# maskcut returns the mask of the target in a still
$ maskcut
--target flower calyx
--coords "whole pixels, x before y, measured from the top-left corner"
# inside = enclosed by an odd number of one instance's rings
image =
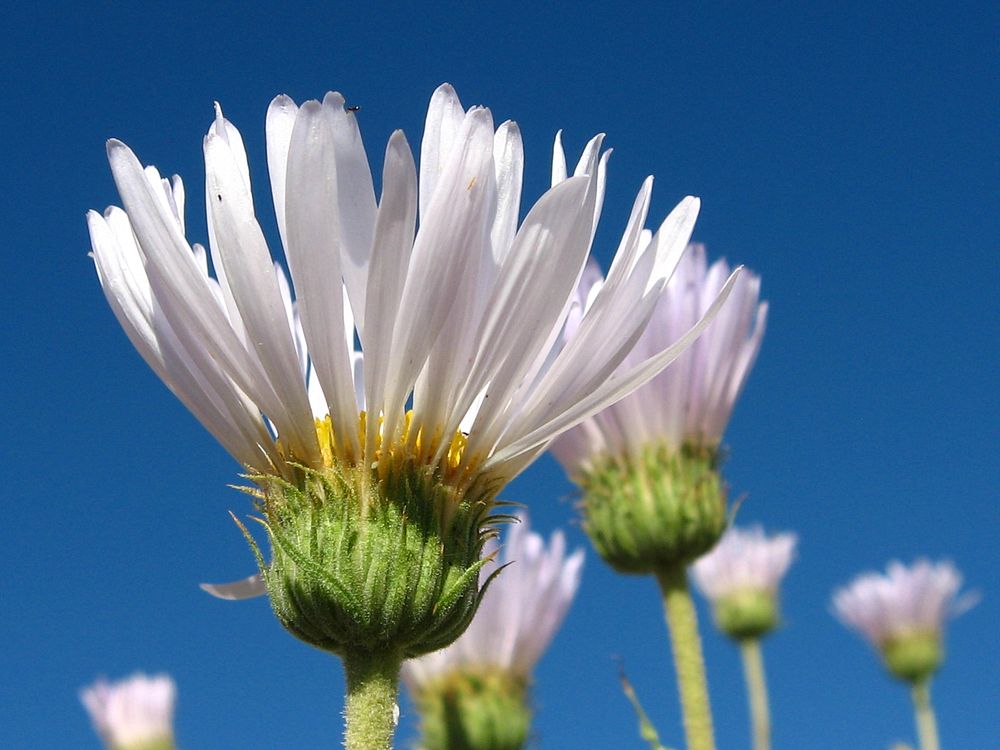
[[[293,635],[312,645],[335,654],[398,652],[405,659],[442,648],[460,635],[471,620],[489,580],[480,588],[478,573],[487,560],[481,558],[484,541],[493,533],[489,513],[494,504],[492,493],[461,491],[443,481],[432,467],[407,464],[383,476],[369,468],[333,464],[324,470],[298,466],[293,481],[265,474],[251,477],[260,487],[247,490],[256,496],[264,517],[255,519],[266,528],[273,554],[267,563],[249,532],[240,524],[255,554],[276,616]]]
[[[618,572],[644,574],[681,565],[686,566],[713,547],[726,527],[726,489],[718,471],[718,451],[713,448],[685,446],[678,450],[664,444],[646,446],[635,455],[610,458],[593,462],[577,479],[583,491],[582,508],[585,529],[599,554]]]

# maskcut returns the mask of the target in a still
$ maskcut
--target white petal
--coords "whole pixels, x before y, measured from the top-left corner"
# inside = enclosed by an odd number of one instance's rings
[[[551,186],[554,186],[567,179],[567,166],[565,154],[562,144],[562,130],[558,130],[554,139],[551,176]]]
[[[273,263],[275,276],[285,311],[290,333],[294,343],[300,370],[305,378],[308,362],[308,350],[305,342],[299,334],[298,329],[300,325],[297,320],[296,308],[292,298],[292,291],[287,276],[279,263]]]
[[[487,378],[494,378],[471,435],[474,441],[490,441],[488,426],[496,413],[504,407],[510,395],[548,339],[565,308],[565,301],[575,287],[587,258],[589,231],[582,219],[589,182],[588,178],[576,177],[558,184],[544,195],[529,212],[514,241],[513,246],[498,276],[497,284],[489,301],[480,337],[480,347],[467,399],[475,397],[486,384]]]
[[[353,449],[357,449],[357,411],[349,352],[344,334],[345,328],[342,271],[337,214],[330,209],[336,202],[336,184],[332,178],[336,160],[332,110],[313,101],[305,103],[299,110],[289,151],[286,193],[286,222],[289,263],[298,297],[299,310],[314,370],[324,393],[328,400],[335,435],[342,441],[346,435]]]
[[[285,190],[288,150],[298,108],[292,99],[285,95],[278,95],[270,104],[267,112],[265,125],[266,137],[267,160],[273,201],[279,232],[283,246],[287,247],[285,219]]]
[[[421,146],[419,186],[419,203],[421,220],[425,219],[439,179],[444,169],[462,126],[465,112],[453,87],[446,83],[438,87],[433,94],[428,109]]]
[[[497,212],[491,234],[494,260],[499,267],[509,250],[516,233],[519,215],[524,159],[521,135],[516,123],[508,121],[499,126],[494,138],[494,165],[497,187]]]
[[[365,362],[365,403],[377,407],[383,402],[393,329],[413,249],[417,204],[417,176],[412,154],[402,131],[395,131],[388,142],[384,161],[382,185],[383,191],[376,222],[374,246],[370,265],[365,313],[367,324],[361,340]],[[374,447],[373,441],[378,427],[378,414],[374,413],[367,421],[369,449]]]
[[[280,401],[268,415],[276,425],[282,439],[296,455],[311,461],[318,458],[318,445],[303,376],[297,364],[298,360],[266,242],[254,216],[252,202],[239,170],[239,160],[227,143],[210,131],[205,140],[206,181],[210,208],[223,265],[248,336]]]
[[[708,311],[691,329],[674,344],[648,360],[622,373],[616,373],[602,385],[568,409],[498,450],[489,460],[484,469],[498,467],[504,463],[541,446],[561,432],[620,399],[659,373],[683,352],[702,332],[714,318],[727,298],[742,269],[737,267]]]
[[[653,179],[650,175],[643,183],[637,195],[624,233],[612,261],[608,274],[608,279],[624,278],[632,271],[638,258],[641,247],[640,239],[645,224],[650,202],[653,183]]]
[[[241,580],[222,584],[202,583],[198,586],[204,591],[217,598],[225,600],[242,600],[254,598],[266,595],[267,591],[266,586],[261,575],[258,573]]]
[[[487,187],[493,179],[492,154],[493,128],[488,109],[472,109],[467,115],[416,238],[394,331],[384,406],[386,425],[390,430],[398,424],[406,398],[446,319],[453,311],[456,293],[471,259],[467,247],[478,247],[488,230],[486,211],[491,194]]]
[[[217,136],[228,145],[236,170],[242,179],[245,190],[249,194],[251,190],[250,176],[247,155],[241,135],[236,127],[224,118],[221,107],[217,101],[215,105],[216,117],[209,131]]]
[[[155,196],[135,155],[122,142],[111,140],[108,144],[108,156],[117,185],[150,271],[162,278],[166,291],[176,299],[177,318],[171,320],[172,327],[189,329],[208,347],[241,389],[262,406],[270,406],[276,399],[258,362],[248,356],[213,295],[174,219],[168,216]]]
[[[370,168],[354,112],[345,111],[343,97],[337,93],[330,93],[324,98],[323,107],[328,113],[332,129],[336,165],[334,171],[336,178],[335,205],[343,275],[359,332],[364,330],[365,299],[368,265],[371,254],[376,214],[376,203]]]
[[[235,398],[231,382],[219,374],[216,363],[209,358],[210,366],[215,374],[215,387],[192,360],[190,353],[182,346],[155,302],[127,216],[119,209],[110,209],[108,220],[91,211],[88,217],[98,275],[110,306],[133,344],[153,370],[217,440],[243,465],[262,466],[259,442],[270,440],[257,429],[263,426],[258,417]]]

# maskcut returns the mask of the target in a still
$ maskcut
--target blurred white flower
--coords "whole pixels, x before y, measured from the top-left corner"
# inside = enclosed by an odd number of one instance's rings
[[[794,558],[797,536],[791,533],[781,533],[768,537],[760,526],[754,526],[746,529],[730,528],[711,551],[697,560],[692,567],[691,571],[694,582],[707,598],[714,602],[731,595],[749,591],[775,593]]]
[[[934,563],[921,559],[909,567],[895,561],[890,563],[886,574],[872,573],[863,574],[833,595],[833,611],[844,625],[857,631],[875,646],[880,648],[890,641],[915,635],[940,637],[947,621],[966,611],[978,601],[978,594],[972,592],[958,596],[962,583],[962,576],[950,562]]]
[[[703,335],[664,372],[625,398],[556,438],[550,449],[571,476],[589,467],[593,459],[609,456],[637,456],[650,445],[665,445],[675,450],[688,443],[715,449],[720,441],[735,404],[758,354],[765,328],[768,304],[759,301],[760,277],[746,271],[738,278],[729,300]],[[730,275],[729,265],[722,259],[708,267],[704,245],[690,244],[670,279],[647,328],[624,361],[623,368],[642,360],[687,329],[707,311]],[[590,310],[605,282],[595,265],[589,265],[578,288],[576,310]],[[572,337],[585,329],[572,315],[565,332],[573,346]],[[613,262],[608,279],[616,273]],[[649,241],[648,233],[639,242]]]
[[[644,229],[652,179],[644,182],[608,279],[582,318],[572,304],[601,211],[607,158],[600,135],[589,141],[571,177],[557,139],[551,187],[518,225],[523,159],[520,130],[509,120],[495,130],[490,110],[478,106],[465,111],[452,87],[444,84],[432,96],[421,146],[419,175],[403,132],[393,133],[386,150],[379,203],[355,115],[337,92],[299,106],[283,95],[273,100],[266,117],[267,155],[275,213],[297,300],[273,262],[253,205],[247,155],[239,132],[219,112],[204,141],[210,252],[184,238],[182,182],[164,180],[118,140],[107,144],[111,167],[125,208],[87,214],[96,267],[109,304],[134,345],[154,371],[241,464],[263,472],[286,473],[289,460],[320,469],[333,463],[367,466],[408,459],[438,467],[445,481],[462,486],[481,480],[497,490],[545,449],[551,438],[650,380],[694,340],[722,304],[736,277],[698,293],[698,312],[658,333],[620,366],[645,327],[691,233],[700,201],[686,197],[653,234]],[[551,352],[569,314],[578,329],[571,345]],[[356,332],[364,356],[353,350]]]
[[[520,514],[520,522],[510,525],[501,553],[493,566],[485,569],[483,575],[489,575],[498,563],[506,566],[490,585],[470,626],[453,644],[436,652],[403,663],[402,678],[413,691],[448,673],[467,669],[476,672],[498,670],[522,680],[528,680],[535,665],[554,636],[568,611],[580,582],[584,553],[580,549],[567,556],[565,538],[561,531],[554,532],[547,546],[540,535],[530,531],[528,516]],[[486,554],[497,552],[496,539],[487,542]]]
[[[172,679],[166,675],[148,676],[138,672],[130,677],[113,683],[100,679],[80,692],[81,701],[89,713],[95,729],[108,748],[115,750],[126,750],[151,746],[172,747],[173,716],[177,690]]]

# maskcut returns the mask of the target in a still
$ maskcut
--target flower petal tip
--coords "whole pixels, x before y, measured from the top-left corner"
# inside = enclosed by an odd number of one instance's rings
[[[216,598],[232,601],[254,598],[265,595],[268,591],[261,575],[258,573],[237,581],[222,584],[204,583],[199,584],[199,588]]]

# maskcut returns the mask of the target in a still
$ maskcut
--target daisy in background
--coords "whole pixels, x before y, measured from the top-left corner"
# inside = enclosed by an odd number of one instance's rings
[[[759,351],[767,314],[767,302],[759,302],[760,278],[746,271],[735,283],[729,301],[702,335],[673,365],[642,388],[556,438],[551,450],[581,490],[584,527],[600,556],[620,573],[655,575],[660,585],[673,647],[689,750],[712,750],[714,741],[695,610],[688,589],[686,567],[714,546],[726,527],[726,488],[719,473],[721,437]],[[621,366],[626,369],[664,346],[703,315],[730,275],[730,268],[722,259],[709,266],[704,246],[692,244],[682,258],[646,328]],[[582,320],[571,316],[564,332],[567,349],[579,346],[578,337],[587,332],[586,316],[596,305],[617,268],[613,262],[606,282],[595,265],[589,266],[578,288],[579,310],[585,314]],[[648,234],[640,235],[640,243],[651,241]]]
[[[969,593],[959,596],[963,576],[950,562],[933,563],[922,559],[908,567],[898,562],[890,562],[886,574],[865,573],[834,593],[832,604],[834,613],[844,625],[860,633],[879,653],[888,671],[911,686],[921,750],[938,750],[939,744],[935,717],[930,701],[930,680],[944,660],[943,636],[947,621],[966,611],[978,601],[978,594]]]
[[[80,692],[80,699],[90,715],[94,727],[108,750],[173,750],[173,719],[177,687],[168,675],[148,676],[142,673],[137,673],[128,678],[115,682],[100,679]]]
[[[789,532],[768,537],[758,525],[747,529],[730,528],[714,548],[694,563],[691,571],[694,582],[712,604],[716,623],[720,630],[739,644],[742,657],[750,707],[755,750],[769,750],[771,729],[764,667],[760,639],[779,624],[779,585],[794,559],[797,537]]]
[[[520,750],[528,740],[532,716],[529,697],[532,670],[561,624],[578,589],[583,563],[583,550],[567,555],[563,532],[555,531],[547,546],[540,535],[530,530],[527,514],[522,513],[508,531],[497,564],[506,566],[503,573],[491,584],[472,623],[459,639],[444,649],[403,663],[402,676],[421,713],[421,750],[447,750],[461,747],[470,750]],[[498,545],[494,539],[487,543],[487,554],[496,555]]]
[[[273,101],[266,116],[267,160],[275,215],[292,282],[275,267],[256,214],[244,141],[219,108],[204,141],[209,250],[185,238],[183,184],[143,165],[123,142],[109,141],[107,155],[125,207],[87,215],[95,263],[107,300],[126,333],[149,365],[245,469],[273,552],[268,561],[244,527],[261,571],[257,577],[208,589],[230,599],[267,592],[278,619],[295,637],[344,658],[347,678],[347,748],[384,748],[391,743],[397,678],[401,660],[442,648],[463,633],[478,604],[482,546],[492,531],[490,514],[499,491],[539,455],[556,435],[626,395],[664,369],[703,331],[735,286],[735,273],[683,331],[633,352],[689,239],[700,203],[686,197],[653,232],[645,230],[652,178],[640,190],[607,279],[582,308],[576,292],[601,212],[608,154],[599,135],[590,140],[571,174],[558,139],[554,150],[552,186],[518,223],[524,157],[519,129],[509,120],[496,128],[488,108],[464,108],[451,86],[443,85],[431,97],[417,165],[403,132],[394,132],[386,146],[379,201],[356,118],[339,93],[299,106],[283,95]],[[566,327],[574,329],[572,341],[562,346]]]

